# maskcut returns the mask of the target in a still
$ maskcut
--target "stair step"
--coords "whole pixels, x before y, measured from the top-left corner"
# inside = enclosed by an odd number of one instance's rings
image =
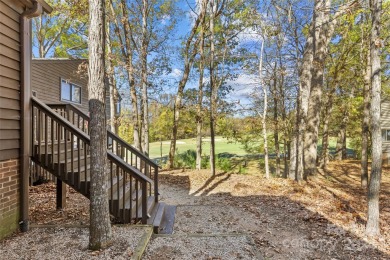
[[[147,202],[147,212],[148,216],[151,216],[152,211],[155,204],[155,197],[153,196],[149,196]],[[142,202],[139,206],[137,218],[142,218]]]
[[[57,153],[58,153],[58,143],[56,140],[53,146],[51,142],[48,143],[47,147],[47,151],[48,153],[52,153],[54,147],[54,152]],[[40,151],[41,153],[45,153],[45,146],[46,148],[45,142],[41,142],[41,145],[39,146],[36,141],[34,148],[34,152],[37,153],[38,153],[39,147],[40,147]],[[73,149],[75,152],[77,149],[77,143],[74,143],[72,146],[72,142],[70,140],[66,142],[66,144],[68,152],[69,152]],[[65,150],[65,141],[61,141],[60,144],[60,152],[62,152],[62,154]]]
[[[152,214],[151,218],[149,218],[147,224],[148,224],[153,226],[153,232],[156,234],[173,234],[174,219],[175,221],[176,206],[167,205],[166,203],[162,202],[155,204]]]
[[[173,234],[174,222],[175,222],[176,206],[168,205],[166,205],[164,209],[164,212],[161,222],[157,231],[159,231],[156,233],[163,234]]]

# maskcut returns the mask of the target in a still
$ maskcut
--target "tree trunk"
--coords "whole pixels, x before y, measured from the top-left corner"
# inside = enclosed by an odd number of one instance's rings
[[[315,7],[314,21],[315,29],[313,32],[314,36],[313,43],[314,55],[313,64],[311,67],[311,85],[307,115],[307,123],[304,138],[305,156],[304,154],[305,177],[316,174],[317,145],[318,137],[318,131],[320,119],[322,90],[323,84],[324,63],[327,55],[327,41],[326,37],[328,24],[330,17],[330,12],[326,10],[330,9],[330,0],[325,0],[325,7],[323,4],[323,0],[316,0]]]
[[[107,27],[106,33],[107,45],[107,76],[108,80],[110,97],[109,96],[110,104],[110,130],[116,134],[117,134],[117,115],[116,111],[117,97],[116,88],[115,75],[114,68],[112,64],[113,56],[111,47],[112,43],[110,37],[110,29],[108,25]]]
[[[184,89],[187,82],[194,59],[197,53],[197,48],[199,44],[199,40],[196,40],[191,51],[191,45],[197,31],[200,22],[204,19],[207,5],[207,0],[202,0],[202,7],[201,11],[192,28],[190,35],[187,39],[186,44],[184,51],[184,58],[185,62],[183,75],[179,83],[178,89],[174,104],[174,112],[172,130],[171,140],[167,168],[170,169],[174,167],[174,160],[176,148],[176,144],[178,127],[178,121],[179,123],[181,105],[183,97]]]
[[[105,102],[105,46],[104,15],[105,1],[101,0],[89,0],[89,19],[90,23],[89,32],[89,80],[88,84],[89,96],[90,126],[90,163],[91,167],[90,206],[90,231],[89,248],[93,250],[104,248],[110,243],[111,237],[111,226],[109,216],[109,209],[108,196],[106,184],[106,174],[107,160],[106,156],[107,142],[106,133],[107,135],[106,125]]]
[[[349,114],[347,110],[347,108],[345,108],[343,113],[343,117],[341,122],[337,140],[335,156],[335,160],[340,161],[344,159],[343,157],[344,145],[346,137],[346,133],[347,123],[349,118]]]
[[[121,20],[123,24],[123,34],[120,33],[120,29],[115,18],[115,23],[116,29],[115,31],[120,41],[121,45],[121,51],[126,60],[126,68],[129,84],[130,90],[131,104],[132,112],[133,134],[133,141],[134,145],[137,150],[141,151],[140,130],[137,95],[136,91],[134,75],[133,56],[133,46],[131,46],[131,37],[132,37],[130,28],[128,10],[127,4],[125,0],[121,0],[122,12],[123,16]],[[110,2],[111,12],[114,17],[116,17],[111,0]]]
[[[364,97],[363,106],[362,132],[362,141],[361,164],[361,184],[362,188],[366,189],[368,184],[368,158],[369,138],[369,134],[370,112],[370,89],[371,71],[370,54],[370,50],[367,53],[367,58],[366,67],[364,73],[364,78],[363,99]]]
[[[148,4],[148,0],[143,0],[142,11],[142,33],[141,56],[141,74],[142,90],[143,120],[142,124],[143,124],[142,130],[143,142],[143,153],[148,156],[149,152],[149,128],[148,103],[147,80],[147,55],[149,42],[147,32]]]
[[[303,164],[303,152],[304,154],[303,137],[306,126],[306,121],[308,106],[308,102],[310,93],[311,79],[311,74],[310,67],[312,66],[313,58],[313,41],[314,21],[314,17],[310,27],[309,34],[305,45],[304,52],[302,60],[302,64],[300,65],[299,72],[300,81],[298,97],[297,98],[297,108],[296,121],[293,139],[291,143],[292,147],[290,157],[289,178],[294,179],[298,182],[302,180],[304,171]],[[297,53],[298,56],[298,50]]]
[[[277,65],[275,61],[274,71],[273,94],[274,104],[273,108],[274,116],[274,141],[276,158],[275,175],[279,177],[280,173],[280,151],[279,136],[279,132],[278,111],[278,106],[277,85],[277,75],[276,70],[277,72]]]
[[[328,150],[329,146],[329,122],[333,108],[333,97],[335,88],[332,88],[332,90],[327,101],[326,109],[323,127],[322,148],[322,153],[320,163],[320,167],[325,170],[327,169],[327,166],[329,162],[329,154]]]
[[[357,1],[351,1],[344,5],[340,6],[339,10],[335,13],[331,19],[330,15],[331,5],[331,0],[316,0],[315,3],[314,18],[313,20],[315,25],[313,47],[314,58],[311,68],[311,85],[307,118],[307,122],[304,140],[305,152],[304,159],[305,173],[305,177],[316,174],[317,172],[316,166],[317,160],[317,149],[318,133],[320,121],[323,78],[325,63],[328,53],[328,47],[336,26],[338,17],[347,11],[351,12],[358,5]]]
[[[210,104],[210,157],[210,163],[211,173],[214,177],[216,172],[215,165],[215,129],[214,131],[215,125],[215,116],[217,93],[216,89],[216,85],[214,71],[214,57],[215,53],[214,32],[214,22],[216,10],[216,5],[215,0],[211,0],[210,5],[211,3],[211,11],[212,11],[210,19],[210,55],[209,53],[210,59],[210,87],[211,91]]]
[[[381,71],[380,50],[381,46],[380,31],[381,24],[380,24],[382,8],[382,0],[370,0],[370,7],[372,15],[371,44],[370,42],[371,60],[371,86],[372,100],[371,104],[372,130],[372,161],[370,181],[367,194],[368,208],[367,217],[366,234],[373,236],[378,236],[380,233],[379,216],[379,197],[381,177],[382,159],[382,144],[380,116],[381,92]]]
[[[204,66],[204,22],[203,20],[201,25],[200,40],[200,49],[199,72],[199,84],[198,95],[197,112],[196,119],[197,123],[196,156],[196,169],[199,170],[201,169],[202,143],[202,131],[203,117],[202,112],[203,92],[203,88]]]
[[[267,129],[266,125],[267,109],[268,105],[267,96],[267,91],[266,87],[263,83],[263,60],[264,44],[264,40],[263,38],[261,45],[260,51],[259,70],[259,80],[261,87],[263,90],[264,101],[263,112],[262,117],[261,115],[262,121],[262,130],[264,146],[264,152],[265,172],[265,176],[268,180],[270,178],[269,167],[268,143],[267,140]]]

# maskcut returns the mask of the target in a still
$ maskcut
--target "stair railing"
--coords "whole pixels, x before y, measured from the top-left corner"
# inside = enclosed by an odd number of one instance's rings
[[[129,144],[124,140],[110,130],[107,130],[107,149],[124,160],[127,163],[136,168],[146,176],[154,180],[154,191],[155,201],[158,202],[158,174],[159,166],[155,162],[145,155]],[[89,133],[89,116],[79,109],[71,104],[50,104],[49,107],[53,109],[62,116],[85,133]],[[151,190],[149,195],[153,195]]]
[[[88,198],[90,195],[90,159],[89,155],[90,143],[90,139],[87,133],[76,127],[62,116],[34,97],[32,97],[32,160],[37,164],[80,192]],[[107,185],[109,198],[110,212],[116,217],[118,222],[125,223],[138,222],[140,219],[142,223],[146,224],[147,220],[147,195],[152,194],[153,186],[153,180],[134,167],[128,164],[119,156],[107,150],[108,166]],[[140,200],[141,205],[138,204]]]

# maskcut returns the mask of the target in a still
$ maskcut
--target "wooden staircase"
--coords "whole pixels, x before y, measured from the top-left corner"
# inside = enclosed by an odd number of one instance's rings
[[[69,104],[46,105],[33,96],[32,101],[32,154],[31,158],[35,165],[40,167],[57,178],[57,187],[61,187],[65,183],[88,198],[90,197],[90,152],[89,125],[89,117],[77,108]],[[158,201],[158,165],[150,159],[110,131],[107,131],[107,163],[108,167],[107,180],[108,201],[110,212],[113,222],[135,224],[139,223],[153,225],[155,233],[171,228],[166,225],[167,217],[172,218],[173,208]],[[61,191],[57,188],[57,197],[61,195]],[[164,227],[160,227],[163,223]]]

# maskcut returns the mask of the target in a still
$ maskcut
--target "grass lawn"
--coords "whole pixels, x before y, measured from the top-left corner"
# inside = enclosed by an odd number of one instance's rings
[[[216,154],[223,153],[228,153],[238,155],[246,155],[247,153],[242,149],[242,145],[236,142],[232,141],[228,141],[227,139],[220,136],[215,137],[216,149]],[[168,155],[170,146],[170,141],[169,140],[165,141],[162,141],[162,143],[156,142],[150,144],[150,156],[152,159],[157,158],[164,157]],[[196,141],[195,137],[190,139],[182,139],[177,141],[176,146],[179,153],[192,149],[192,150],[196,150]],[[209,155],[210,149],[210,138],[204,138],[203,140],[202,155]]]

